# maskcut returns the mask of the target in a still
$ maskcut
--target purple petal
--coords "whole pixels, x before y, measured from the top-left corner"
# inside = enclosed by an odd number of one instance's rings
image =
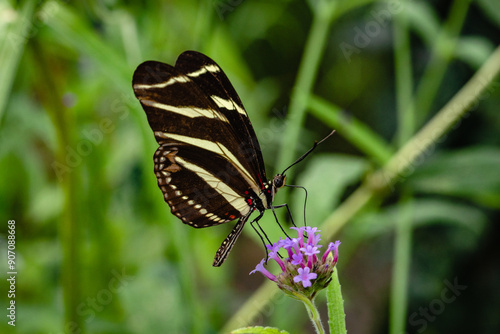
[[[318,247],[310,245],[306,245],[306,247],[304,247],[300,248],[300,252],[301,250],[305,255],[309,256],[313,256],[315,254],[321,253],[320,252],[318,249]]]
[[[307,267],[303,268],[299,268],[298,271],[298,275],[294,276],[293,280],[297,283],[302,282],[304,288],[312,286],[310,280],[314,279],[318,276],[317,275],[316,273],[310,273],[310,269]]]
[[[266,246],[270,253],[271,252],[277,252],[281,246],[277,243],[272,244],[274,245],[268,245],[270,244],[266,245]]]
[[[297,255],[298,254],[300,253],[300,242],[299,238],[293,238],[292,241],[293,245],[293,249]]]
[[[284,239],[281,246],[286,250],[287,250],[289,259],[291,259],[293,255],[292,249],[293,249],[295,244],[291,239],[287,237],[288,238]]]
[[[316,235],[316,232],[320,232],[321,231],[316,228],[318,227],[311,227],[307,226],[305,229],[306,234],[307,232],[308,238],[308,244],[315,245],[317,245],[319,241],[321,238],[320,234]]]
[[[283,262],[276,252],[270,252],[268,257],[276,261],[279,265],[283,272],[287,271],[286,270],[285,264]]]
[[[295,266],[299,265],[303,265],[303,260],[304,262],[303,255],[301,254],[293,254],[291,262],[293,266],[294,264]]]
[[[264,260],[263,258],[259,264],[258,264],[254,270],[249,273],[250,274],[252,274],[258,271],[260,272],[266,277],[271,280],[275,282],[277,282],[277,278],[266,269],[264,267]]]
[[[298,238],[297,238],[299,246],[302,247],[304,247],[303,235],[305,228],[306,227],[289,227],[292,229],[296,230],[298,233]]]
[[[333,263],[336,263],[338,258],[338,246],[340,245],[340,241],[336,241],[335,243],[331,242],[329,244],[327,249],[324,254],[322,258],[322,261],[325,262],[329,254],[333,249],[335,253]]]
[[[338,248],[341,243],[338,239],[334,244],[334,257],[333,261],[335,264],[338,260],[338,256],[339,256],[338,252]]]

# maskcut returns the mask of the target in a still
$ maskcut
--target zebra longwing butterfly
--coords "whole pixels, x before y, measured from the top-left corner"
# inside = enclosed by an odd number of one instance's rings
[[[232,231],[222,243],[215,256],[213,266],[219,266],[223,263],[253,211],[257,210],[259,214],[252,222],[259,220],[266,209],[271,209],[275,192],[285,184],[284,171],[268,182],[260,148],[256,135],[241,101],[229,80],[222,70],[213,60],[201,53],[187,50],[179,56],[174,66],[154,61],[147,61],[139,65],[133,76],[133,89],[143,108],[159,146],[154,155],[154,169],[159,187],[173,214],[192,227],[201,228],[238,220]],[[302,160],[317,144],[298,161]]]

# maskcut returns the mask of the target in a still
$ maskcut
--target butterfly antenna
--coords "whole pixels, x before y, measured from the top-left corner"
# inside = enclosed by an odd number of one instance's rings
[[[319,142],[315,141],[312,147],[300,157],[293,163],[284,170],[281,174],[282,175],[290,168],[298,163],[304,159],[320,144],[331,136],[337,131],[335,130],[332,131],[332,132],[325,137],[320,141]]]

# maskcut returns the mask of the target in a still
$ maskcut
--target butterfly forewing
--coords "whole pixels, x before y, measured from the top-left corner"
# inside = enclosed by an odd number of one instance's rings
[[[207,65],[200,64],[201,68],[185,73],[167,64],[149,61],[140,65],[134,75],[134,90],[148,117],[148,121],[156,136],[159,143],[163,139],[158,137],[157,133],[164,134],[171,139],[175,137],[177,141],[188,142],[201,148],[224,154],[229,163],[235,165],[247,182],[255,191],[259,191],[261,180],[265,180],[265,175],[261,175],[260,161],[262,161],[260,150],[255,151],[254,145],[244,145],[250,140],[242,141],[241,130],[245,131],[246,125],[242,125],[242,116],[235,120],[230,121],[217,105],[206,91],[208,90],[201,74],[205,67],[207,72],[216,68],[218,72],[223,73],[215,63]],[[219,81],[214,80],[213,84],[217,85]],[[225,99],[232,100],[228,97],[224,96]],[[192,73],[197,74],[191,78]],[[220,92],[225,92],[221,87]],[[179,58],[183,58],[184,52]],[[225,170],[224,166],[218,166]],[[240,101],[236,94],[236,99]],[[246,117],[247,122],[251,125]]]
[[[237,144],[238,146],[233,146],[251,165],[249,171],[253,173],[254,179],[258,182],[261,188],[266,180],[265,168],[259,144],[256,135],[249,118],[238,95],[226,75],[214,61],[208,57],[200,53],[192,51],[186,51],[177,59],[176,66],[184,73],[189,73],[188,75],[217,106],[217,110],[226,117],[231,125],[231,131],[236,140],[233,144]]]

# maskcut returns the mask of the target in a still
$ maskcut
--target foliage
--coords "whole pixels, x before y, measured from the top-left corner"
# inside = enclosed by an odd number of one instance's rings
[[[434,331],[495,333],[500,329],[498,282],[500,278],[497,242],[500,200],[499,150],[500,140],[499,91],[500,49],[500,6],[497,0],[415,1],[332,0],[220,1],[173,0],[164,2],[92,1],[52,1],[4,1],[0,3],[0,173],[3,177],[0,193],[0,258],[7,259],[7,220],[16,220],[16,241],[18,333],[59,333],[80,330],[91,333],[219,333],[246,326],[266,324],[293,333],[312,330],[301,306],[286,300],[261,279],[247,275],[265,253],[256,234],[247,228],[223,268],[211,268],[214,253],[232,226],[195,230],[183,225],[169,211],[155,183],[152,156],[156,145],[141,107],[132,93],[131,78],[136,65],[148,59],[172,63],[183,50],[197,49],[219,62],[239,93],[256,130],[270,175],[282,170],[316,141],[335,128],[335,137],[322,144],[313,155],[291,169],[286,182],[308,188],[307,220],[310,225],[319,226],[325,239],[342,240],[343,256],[339,262],[348,330],[357,333]],[[275,203],[288,202],[299,225],[303,221],[304,191],[279,191]],[[282,236],[269,212],[260,223],[272,241]],[[449,285],[456,280],[468,288],[451,296]],[[6,271],[1,272],[2,301],[7,302]],[[14,329],[2,321],[0,332],[7,333]],[[432,317],[421,316],[422,308],[430,310]]]

